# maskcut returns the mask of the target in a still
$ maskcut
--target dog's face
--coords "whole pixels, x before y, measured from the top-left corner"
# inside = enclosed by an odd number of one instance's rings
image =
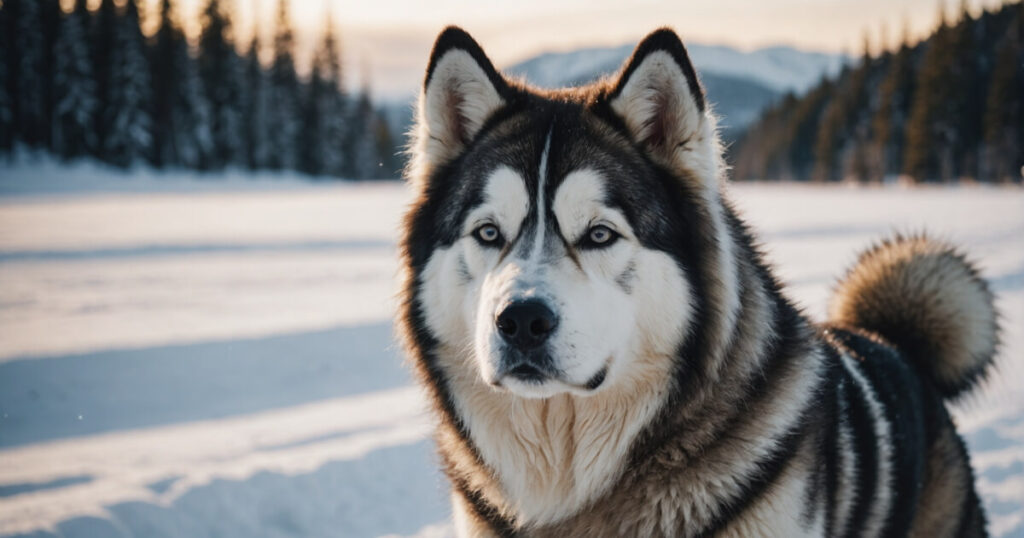
[[[641,375],[651,361],[670,360],[687,333],[695,307],[687,268],[697,262],[692,244],[701,204],[718,177],[717,146],[699,85],[681,42],[672,32],[660,31],[647,38],[624,68],[621,77],[581,90],[541,93],[506,82],[468,35],[452,28],[441,35],[433,53],[421,101],[412,177],[421,193],[409,216],[405,248],[416,279],[415,310],[434,340],[469,357],[464,366],[490,386],[524,397],[541,398],[565,392],[588,395]]]

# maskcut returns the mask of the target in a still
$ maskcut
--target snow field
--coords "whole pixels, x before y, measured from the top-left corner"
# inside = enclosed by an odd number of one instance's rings
[[[400,184],[315,185],[286,182],[215,182],[172,173],[138,180],[89,167],[5,170],[0,177],[0,266],[0,536],[239,536],[448,536],[447,491],[429,440],[430,420],[418,390],[412,386],[391,332],[397,262],[393,242],[408,193]],[[986,188],[912,190],[757,184],[731,186],[731,197],[753,227],[791,293],[813,318],[822,320],[830,284],[867,244],[889,231],[926,231],[962,244],[992,283],[1003,318],[1004,345],[997,371],[983,391],[954,410],[969,445],[995,536],[1024,536],[1024,277],[1024,191]]]

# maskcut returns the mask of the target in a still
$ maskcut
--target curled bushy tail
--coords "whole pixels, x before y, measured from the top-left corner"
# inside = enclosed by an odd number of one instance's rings
[[[838,284],[830,308],[831,322],[877,333],[895,346],[927,375],[945,398],[954,398],[971,388],[984,377],[987,366],[992,362],[998,340],[998,325],[991,292],[974,267],[950,245],[923,237],[896,236],[862,253],[857,263]]]

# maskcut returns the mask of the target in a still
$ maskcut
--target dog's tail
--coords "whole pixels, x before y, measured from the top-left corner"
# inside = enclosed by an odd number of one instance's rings
[[[976,385],[985,376],[998,344],[998,323],[991,292],[973,265],[951,246],[922,236],[904,237],[898,235],[866,250],[837,286],[830,308],[830,318],[833,323],[876,333],[897,347],[934,385],[944,398],[954,398]]]

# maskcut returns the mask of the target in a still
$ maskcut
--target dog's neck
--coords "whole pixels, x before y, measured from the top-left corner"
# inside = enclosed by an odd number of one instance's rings
[[[619,477],[636,437],[658,412],[671,383],[672,358],[651,356],[638,360],[628,379],[622,379],[614,386],[587,397],[565,394],[543,399],[526,399],[492,388],[475,375],[461,375],[455,372],[474,372],[471,364],[453,365],[449,382],[455,405],[477,454],[490,472],[480,473],[465,469],[471,476],[493,475],[493,483],[475,485],[493,505],[518,524],[544,525],[577,511],[606,491]],[[446,440],[441,436],[442,448],[455,466],[474,466],[478,463],[454,453],[463,453],[468,449],[460,439]]]

